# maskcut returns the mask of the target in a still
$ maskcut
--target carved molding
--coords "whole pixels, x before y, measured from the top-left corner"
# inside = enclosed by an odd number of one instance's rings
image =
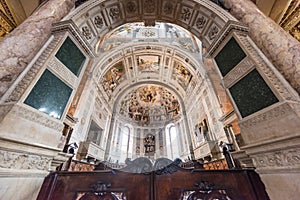
[[[228,88],[232,86],[238,79],[250,71],[254,68],[255,68],[254,63],[249,57],[247,57],[242,61],[232,70],[225,76],[223,80],[224,82],[225,87]]]
[[[286,167],[299,167],[300,165],[300,148],[294,148],[296,149],[292,149],[280,150],[272,152],[268,152],[257,155],[253,155],[255,162],[257,168],[274,168],[279,167],[277,168]]]
[[[67,31],[73,36],[80,45],[80,46],[84,51],[86,53],[92,58],[94,58],[96,54],[89,44],[87,40],[81,35],[81,31],[79,29],[74,23],[72,20],[65,20],[67,21],[62,21],[54,24],[52,28],[51,27],[52,34],[53,32],[56,36],[57,33],[64,33]]]
[[[221,45],[228,36],[232,33],[240,33],[246,35],[248,35],[248,28],[240,23],[241,22],[232,21],[228,21],[226,25],[225,25],[217,36],[217,38],[213,44],[209,47],[205,55],[208,56],[215,57],[218,52],[222,49]]]
[[[5,101],[6,102],[15,102],[19,101],[21,97],[32,82],[36,76],[37,74],[44,65],[47,60],[49,56],[54,50],[55,48],[58,44],[62,37],[62,35],[59,35],[52,40],[48,46],[43,52],[26,74],[23,78],[17,85],[13,91]]]
[[[34,112],[27,108],[23,106],[15,104],[11,111],[11,115],[12,114],[22,118],[26,120],[32,121],[49,128],[61,132],[64,126],[63,123],[49,116],[44,116],[45,114],[39,112],[41,111],[36,111]]]
[[[248,129],[252,127],[256,126],[260,124],[265,124],[269,121],[274,121],[277,119],[284,118],[289,113],[293,112],[293,110],[288,103],[284,103],[282,104],[277,106],[273,108],[272,109],[260,114],[258,114],[255,116],[248,119],[247,118],[242,120],[239,125],[240,125],[241,129]]]
[[[164,21],[174,23],[188,29],[196,35],[199,39],[206,38],[202,41],[206,47],[209,47],[222,31],[229,20],[236,21],[228,12],[224,12],[220,10],[219,6],[212,2],[208,1],[196,1],[190,0],[177,2],[169,0],[156,1],[154,0],[138,0],[102,1],[90,0],[89,4],[85,4],[76,9],[76,13],[71,13],[68,18],[69,20],[75,23],[77,27],[81,28],[88,24],[95,28],[97,32],[96,36],[91,38],[85,39],[92,47],[96,49],[96,46],[105,33],[125,23],[135,22],[138,20],[144,21],[146,25],[154,25],[155,21]],[[100,29],[99,26],[99,20],[94,20],[99,18],[99,12],[101,16],[100,18],[105,23],[100,23]],[[210,31],[205,31],[209,25],[210,27]],[[200,21],[204,18],[205,17],[204,21]],[[85,36],[90,35],[90,34],[85,34]],[[93,11],[89,12],[91,8]],[[211,20],[214,23],[210,23]]]
[[[239,41],[242,43],[243,47],[247,49],[247,53],[250,54],[250,55],[255,62],[257,67],[263,71],[265,76],[266,76],[272,85],[280,95],[282,97],[286,100],[288,100],[299,101],[299,97],[294,93],[296,92],[291,91],[291,89],[286,86],[289,83],[283,83],[283,81],[276,75],[274,71],[264,58],[261,56],[258,49],[256,49],[250,41],[251,40],[249,37],[245,36],[239,36]]]
[[[7,113],[13,108],[13,104],[8,104],[6,105],[0,105],[0,122],[4,119]]]
[[[47,67],[53,71],[56,74],[63,79],[73,87],[73,89],[77,88],[78,82],[78,78],[64,65],[55,57],[53,57],[49,62]]]
[[[4,151],[5,150],[0,150],[0,168],[11,169],[33,170],[43,170],[47,171],[49,167],[50,163],[52,159],[48,157],[23,153]]]

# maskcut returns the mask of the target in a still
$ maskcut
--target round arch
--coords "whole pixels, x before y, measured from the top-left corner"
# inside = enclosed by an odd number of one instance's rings
[[[172,23],[181,26],[189,31],[202,41],[204,47],[208,49],[212,48],[216,42],[227,28],[229,24],[238,22],[231,14],[213,2],[201,0],[200,1],[192,0],[183,1],[157,0],[108,0],[100,0],[102,1],[92,0],[81,5],[76,9],[64,18],[64,20],[72,20],[76,25],[81,33],[92,48],[95,51],[97,44],[106,33],[115,28],[126,23],[144,21],[146,26],[154,25],[155,21],[160,21]]]

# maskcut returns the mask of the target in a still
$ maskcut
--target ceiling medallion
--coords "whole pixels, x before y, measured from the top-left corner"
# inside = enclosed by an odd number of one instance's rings
[[[156,34],[153,30],[149,29],[146,29],[142,30],[141,34],[145,37],[150,38],[152,38],[156,36]]]
[[[84,37],[88,40],[90,40],[92,38],[92,34],[88,26],[84,26],[83,28],[82,26],[82,33]]]

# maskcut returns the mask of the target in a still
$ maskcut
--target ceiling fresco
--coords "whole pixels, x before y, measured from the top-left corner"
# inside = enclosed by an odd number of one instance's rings
[[[119,112],[123,117],[128,119],[134,122],[139,125],[144,126],[148,126],[154,123],[168,121],[174,119],[180,115],[181,111],[179,102],[175,95],[173,94],[165,88],[157,85],[148,85],[146,86],[142,86],[132,91],[125,96],[121,102]]]
[[[190,71],[184,66],[181,63],[175,62],[174,65],[172,76],[173,79],[179,83],[184,90],[186,90],[188,86],[191,81],[192,77],[193,77]]]
[[[150,72],[159,73],[160,57],[161,56],[153,55],[142,55],[137,57],[138,71],[141,73],[145,73]]]
[[[103,77],[101,81],[102,84],[101,84],[104,90],[109,95],[107,96],[111,97],[111,95],[115,89],[120,83],[121,82],[126,79],[125,68],[123,62],[119,62],[109,69]]]

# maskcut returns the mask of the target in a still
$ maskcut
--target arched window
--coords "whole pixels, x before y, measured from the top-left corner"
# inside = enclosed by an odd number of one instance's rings
[[[121,148],[120,162],[125,162],[126,158],[130,158],[132,157],[133,147],[133,133],[132,135],[130,127],[126,125],[127,126],[123,126],[121,130],[121,145],[120,150]]]
[[[179,136],[177,127],[173,124],[169,124],[166,128],[166,140],[167,154],[168,158],[173,160],[180,157],[179,152],[180,147],[179,144],[180,144],[179,140]]]

